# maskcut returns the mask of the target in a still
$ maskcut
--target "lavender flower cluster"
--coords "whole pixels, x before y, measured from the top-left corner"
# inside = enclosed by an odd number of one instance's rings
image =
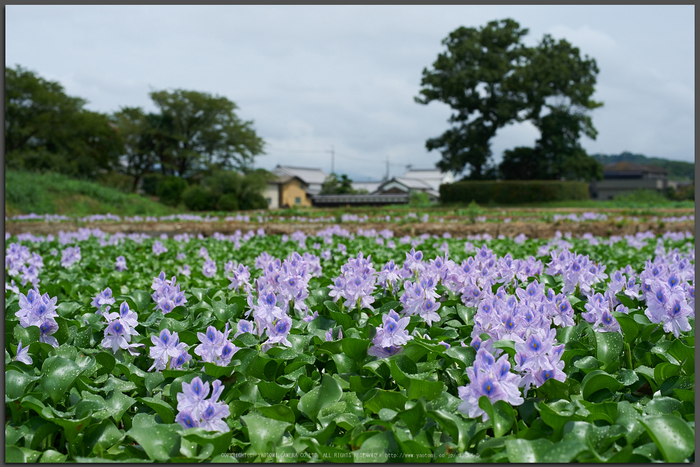
[[[138,355],[137,348],[145,346],[142,344],[131,343],[132,336],[140,335],[134,328],[139,324],[137,314],[131,310],[126,302],[122,302],[120,306],[119,313],[114,312],[110,313],[110,307],[107,306],[103,315],[107,321],[108,325],[104,332],[104,338],[101,344],[104,348],[111,349],[115,354],[120,348],[128,351],[132,355]]]
[[[157,306],[156,308],[161,310],[165,314],[170,313],[175,307],[183,305],[187,302],[183,291],[181,291],[179,285],[175,285],[176,281],[176,277],[174,275],[171,280],[167,280],[164,271],[161,271],[158,277],[154,278],[151,288],[155,291],[152,295],[153,300],[156,302]]]
[[[16,277],[21,274],[19,280],[21,285],[24,286],[29,283],[37,287],[40,281],[39,274],[43,268],[43,259],[37,252],[30,252],[29,247],[16,243],[11,243],[6,250],[5,265],[8,275]],[[13,279],[11,279],[11,285],[6,285],[6,288],[18,293],[18,289]]]
[[[202,381],[199,377],[195,377],[190,383],[182,383],[182,393],[177,393],[178,411],[175,421],[185,428],[200,427],[207,431],[226,432],[230,430],[224,419],[231,414],[227,404],[218,400],[223,391],[222,383],[216,379],[212,384],[211,395],[207,400],[210,391],[209,384]]]
[[[37,287],[28,291],[26,296],[20,292],[19,297],[19,303],[20,309],[14,314],[20,319],[20,326],[26,328],[32,326],[37,326],[40,331],[40,341],[51,345],[55,347],[59,345],[57,339],[52,336],[58,329],[58,325],[55,319],[58,315],[56,309],[57,297],[50,298],[48,293],[41,295]]]
[[[302,320],[311,321],[318,314],[309,315],[309,309],[304,300],[309,296],[308,285],[310,278],[321,275],[320,259],[312,254],[305,252],[303,256],[296,252],[291,253],[283,262],[270,256],[266,252],[255,258],[255,264],[258,269],[262,269],[262,274],[255,282],[255,286],[251,288],[244,276],[239,276],[240,284],[247,290],[255,289],[257,297],[250,293],[247,297],[247,301],[250,308],[246,313],[246,318],[252,313],[258,336],[265,332],[269,339],[262,345],[265,351],[270,348],[272,344],[280,343],[286,346],[292,346],[287,337],[292,327],[292,320],[288,314],[290,307],[300,313],[304,313]]]
[[[329,295],[336,303],[341,297],[345,299],[343,305],[351,309],[356,306],[360,309],[367,308],[373,310],[372,304],[374,301],[373,293],[377,280],[377,274],[371,262],[371,255],[364,259],[362,252],[359,252],[357,258],[352,258],[345,264],[341,268],[341,274],[337,277],[333,279],[333,284],[329,287],[330,291]]]

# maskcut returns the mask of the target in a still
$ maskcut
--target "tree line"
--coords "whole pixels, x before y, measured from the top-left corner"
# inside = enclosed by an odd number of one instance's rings
[[[238,106],[227,98],[202,92],[177,89],[150,92],[149,96],[158,110],[149,113],[138,107],[124,107],[110,114],[91,111],[85,108],[87,100],[67,95],[59,83],[45,79],[18,65],[5,70],[5,164],[8,169],[59,172],[77,178],[94,179],[109,173],[119,173],[129,177],[134,192],[148,174],[159,174],[159,179],[167,180],[165,197],[171,204],[181,199],[172,193],[182,194],[190,182],[198,181],[222,171],[238,171],[242,180],[233,180],[237,174],[222,175],[244,194],[252,184],[260,192],[264,186],[265,174],[253,170],[254,158],[264,153],[264,141],[256,132],[251,121],[244,121],[236,113]],[[209,190],[205,204],[210,205],[212,196],[228,194],[231,190]],[[247,180],[249,173],[255,181]]]

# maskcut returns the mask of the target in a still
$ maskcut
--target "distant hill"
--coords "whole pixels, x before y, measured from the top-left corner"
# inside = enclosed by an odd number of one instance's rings
[[[610,155],[596,154],[591,156],[603,164],[609,164],[624,161],[629,161],[640,164],[654,165],[662,168],[668,171],[668,178],[674,180],[694,180],[694,163],[658,158],[649,157],[639,154],[633,154],[629,152],[624,152],[618,155]]]

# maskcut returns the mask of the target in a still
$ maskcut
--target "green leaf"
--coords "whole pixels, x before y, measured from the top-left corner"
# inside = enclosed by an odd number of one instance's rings
[[[453,442],[457,444],[460,452],[466,451],[471,440],[470,432],[477,424],[475,420],[466,421],[457,415],[440,410],[433,410],[428,411],[428,415],[436,421],[440,427],[450,435]]]
[[[289,423],[294,424],[296,420],[294,413],[288,406],[280,404],[270,406],[266,407],[257,407],[261,414],[266,417],[272,419]]]
[[[379,389],[371,389],[365,396],[364,407],[375,413],[379,413],[380,409],[387,408],[397,410],[397,411],[404,410],[407,399],[406,396],[398,392]]]
[[[306,415],[313,421],[318,421],[317,417],[322,408],[330,405],[340,400],[342,393],[342,389],[337,381],[328,375],[323,375],[321,385],[316,387],[300,398],[297,408]]]
[[[663,415],[655,417],[647,417],[640,419],[640,423],[646,428],[647,432],[653,440],[661,452],[666,462],[677,463],[686,461],[690,455],[694,453],[695,447],[695,436],[693,428],[685,421],[673,415]]]
[[[98,372],[95,374],[98,376],[111,373],[114,367],[115,367],[116,361],[113,354],[103,351],[96,354],[95,355],[96,362],[102,367],[96,371]]]
[[[212,300],[212,304],[213,312],[217,319],[225,323],[235,318],[238,313],[238,308],[237,304],[226,304],[224,300],[218,301]]]
[[[83,306],[82,302],[71,301],[64,301],[57,305],[56,310],[59,316],[66,318],[70,318],[75,316],[77,311],[79,311]]]
[[[12,446],[7,446],[5,454],[5,462],[10,463],[32,463],[36,462],[39,457],[41,453],[33,450],[22,447]]]
[[[164,424],[170,424],[174,422],[175,416],[173,409],[169,404],[162,400],[149,397],[140,397],[136,399],[145,404],[156,412],[160,417]]]
[[[253,448],[259,454],[275,452],[275,447],[280,445],[285,431],[292,426],[290,423],[264,417],[257,414],[250,414],[241,417],[248,430],[248,437]]]
[[[124,394],[120,391],[115,389],[109,399],[106,399],[106,407],[112,417],[116,423],[120,422],[125,412],[136,403],[136,400]]]
[[[513,414],[513,409],[511,405],[504,401],[498,401],[493,405],[487,396],[481,396],[479,399],[479,407],[487,413],[492,423],[492,427],[494,431],[494,437],[499,438],[509,432],[515,421],[515,418]]]
[[[292,383],[286,387],[274,382],[261,381],[257,383],[260,393],[264,398],[268,399],[274,403],[278,403],[282,401],[293,385]]]
[[[625,342],[632,344],[640,333],[643,327],[644,326],[633,320],[635,319],[627,314],[617,312],[613,312],[612,314],[619,324],[622,330]]]
[[[141,427],[133,426],[125,435],[135,440],[143,449],[151,460],[163,462],[168,461],[174,457],[178,457],[180,449],[181,440],[179,431],[183,431],[180,425],[157,425],[149,427]]]
[[[361,364],[367,355],[367,350],[371,341],[367,340],[359,339],[347,337],[342,339],[342,349],[345,354],[352,359]]]
[[[617,391],[621,386],[617,379],[602,370],[594,370],[585,376],[581,383],[581,394],[585,400],[589,400],[590,396],[601,389],[608,389],[613,392]]]
[[[410,378],[410,383],[406,394],[409,399],[414,400],[423,397],[427,400],[432,400],[440,397],[444,389],[444,383],[440,381],[429,381],[421,379]]]
[[[229,451],[233,434],[231,431],[221,433],[219,432],[209,432],[200,428],[192,428],[185,431],[182,436],[185,440],[194,442],[203,448],[207,447],[208,445],[212,446],[211,451],[206,457],[213,457]]]
[[[113,422],[108,419],[106,419],[98,424],[94,424],[87,428],[83,438],[83,442],[86,454],[92,452],[96,446],[100,446],[101,449],[106,450],[120,442],[125,438],[125,434],[116,428]]]
[[[134,290],[131,294],[126,297],[131,299],[136,306],[137,313],[145,313],[149,304],[152,300],[151,294],[145,290]]]
[[[31,376],[19,371],[10,370],[12,371],[6,371],[5,382],[5,391],[6,399],[15,400],[21,397],[27,393],[27,387],[32,383],[40,379],[39,377]]]
[[[346,329],[353,327],[354,323],[352,318],[349,314],[339,311],[337,304],[332,301],[328,300],[324,302],[324,306],[328,309],[330,317],[334,320],[341,326]]]
[[[601,369],[610,372],[614,372],[619,366],[624,342],[622,336],[616,332],[595,332],[596,344],[596,357],[601,363]]]
[[[589,448],[583,443],[576,441],[562,441],[552,445],[541,457],[539,461],[543,463],[570,463],[580,454],[589,450]]]
[[[475,349],[472,347],[462,347],[452,346],[444,353],[448,356],[452,358],[458,362],[459,366],[463,369],[472,366],[475,359],[476,353]]]
[[[42,366],[41,377],[41,384],[45,391],[51,398],[55,405],[62,397],[67,394],[76,379],[80,374],[80,369],[76,363],[63,357],[54,356],[45,360]]]
[[[39,458],[39,463],[62,463],[67,459],[67,455],[51,449],[50,449],[43,452],[40,459]]]
[[[353,452],[354,462],[380,462],[384,463],[394,458],[399,452],[398,444],[392,432],[388,431],[370,437],[363,442],[359,449]]]
[[[414,438],[425,425],[426,421],[426,408],[425,399],[421,398],[412,408],[398,413],[398,417],[404,422],[409,429]]]
[[[507,457],[510,462],[515,463],[529,463],[542,462],[545,455],[552,447],[553,443],[546,439],[537,439],[533,440],[521,439],[516,439],[514,440],[508,440],[505,442]]]
[[[208,375],[215,379],[228,378],[233,372],[236,368],[233,366],[220,366],[214,363],[210,362],[204,362],[204,372]]]

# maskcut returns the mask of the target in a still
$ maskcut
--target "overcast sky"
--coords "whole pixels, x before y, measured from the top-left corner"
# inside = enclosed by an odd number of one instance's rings
[[[238,116],[254,122],[254,128],[266,142],[266,154],[256,159],[256,166],[273,169],[277,164],[316,167],[331,171],[331,145],[335,151],[335,170],[357,179],[381,179],[390,160],[390,176],[402,175],[408,163],[417,168],[433,168],[441,155],[425,150],[425,141],[448,130],[449,107],[436,101],[426,106],[413,102],[419,91],[423,67],[430,67],[444,47],[440,41],[459,26],[480,27],[492,20],[511,18],[530,30],[524,42],[533,46],[547,33],[558,39],[565,39],[596,60],[600,71],[594,99],[605,104],[591,113],[599,134],[595,141],[583,137],[582,144],[589,153],[617,154],[624,151],[677,160],[694,161],[694,6],[257,6],[102,6],[6,5],[6,66],[20,65],[63,85],[69,95],[86,98],[90,110],[113,112],[124,106],[138,106],[154,111],[149,91],[180,88],[225,96],[239,105]],[[533,145],[539,134],[530,123],[522,123],[501,129],[491,143],[496,163],[505,149]]]

